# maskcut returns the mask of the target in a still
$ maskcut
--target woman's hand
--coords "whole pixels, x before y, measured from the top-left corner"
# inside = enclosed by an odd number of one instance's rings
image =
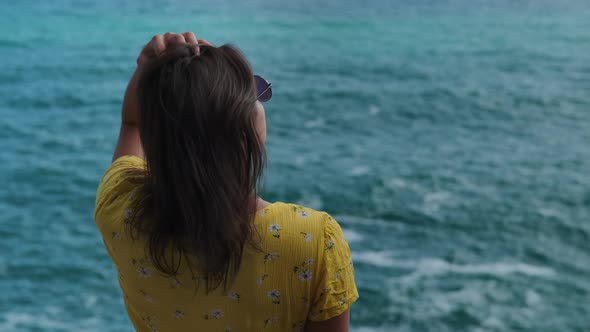
[[[171,33],[169,32],[162,35],[155,35],[143,48],[137,59],[138,67],[161,55],[168,49],[185,44],[195,44],[195,52],[198,56],[200,53],[199,45],[211,45],[209,42],[203,39],[197,39],[194,33],[190,32],[186,32],[181,34]]]
[[[194,33],[190,32],[186,32],[181,34],[171,33],[169,32],[162,35],[156,35],[144,46],[137,59],[137,63],[138,67],[129,82],[123,103],[122,116],[122,122],[125,124],[138,124],[138,118],[137,102],[136,98],[137,80],[142,67],[147,63],[163,54],[167,50],[183,44],[194,44],[196,49],[196,54],[200,54],[199,45],[212,45],[204,39],[197,39]]]
[[[122,110],[122,122],[118,142],[113,157],[113,161],[123,155],[135,155],[143,159],[144,155],[139,136],[139,114],[137,96],[137,80],[143,66],[150,61],[160,56],[167,50],[174,47],[185,44],[195,44],[195,54],[200,54],[200,50],[198,45],[212,45],[204,39],[197,39],[193,32],[186,32],[182,34],[168,33],[161,35],[155,35],[143,48],[136,61],[138,66],[128,84],[123,103]]]

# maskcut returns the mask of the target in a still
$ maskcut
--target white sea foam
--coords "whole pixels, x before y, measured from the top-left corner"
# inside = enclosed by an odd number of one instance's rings
[[[385,182],[388,187],[395,188],[393,187],[399,188],[403,188],[407,187],[407,185],[406,181],[400,178],[392,178]]]
[[[399,280],[405,283],[413,283],[417,280],[425,277],[429,277],[451,273],[468,275],[483,274],[497,276],[503,276],[515,274],[522,274],[535,277],[542,277],[546,278],[554,276],[555,272],[553,269],[516,262],[500,262],[485,264],[477,264],[461,265],[449,263],[443,260],[434,258],[423,259],[416,262],[414,267],[415,271],[410,274],[403,277]],[[400,264],[406,267],[408,264]]]
[[[22,328],[23,326],[30,327],[34,327],[39,328],[43,330],[47,330],[51,329],[55,330],[60,329],[67,329],[68,325],[63,322],[59,319],[53,319],[45,315],[41,315],[19,312],[9,312],[3,315],[3,321],[0,325],[0,331],[16,331],[17,327]]]
[[[323,202],[320,196],[314,195],[304,195],[297,203],[304,206],[317,210],[321,210],[322,208]]]
[[[525,294],[525,300],[528,306],[534,306],[539,304],[542,300],[540,295],[536,291],[529,289],[528,289]]]
[[[305,162],[305,157],[303,156],[296,156],[295,159],[295,164],[298,166],[303,166]]]
[[[351,242],[358,242],[362,240],[363,238],[361,234],[351,229],[343,229],[344,236],[346,240],[350,243]]]
[[[95,316],[77,320],[75,325],[72,325],[72,322],[63,320],[56,315],[63,313],[63,308],[55,307],[48,307],[40,311],[33,314],[25,312],[6,312],[0,314],[0,332],[6,332],[19,331],[24,329],[29,330],[54,331],[52,330],[67,331],[73,330],[80,331],[100,331],[104,330],[104,322],[99,317]]]
[[[563,214],[560,212],[554,209],[546,207],[542,207],[538,209],[538,212],[543,216],[547,218],[564,218]]]
[[[318,119],[311,120],[304,122],[304,127],[307,128],[315,128],[324,127],[325,125],[325,120],[322,118],[316,118]]]
[[[360,251],[358,252],[353,252],[353,261],[356,263],[360,262],[372,265],[379,267],[388,267],[394,265],[394,261],[392,257],[392,253],[388,251]]]
[[[453,197],[451,193],[442,191],[440,192],[433,192],[425,194],[423,201],[423,208],[425,212],[430,214],[438,212],[442,205],[448,204],[452,201]]]
[[[93,295],[89,295],[84,298],[84,307],[88,309],[93,308],[97,301],[97,297]]]
[[[351,169],[349,173],[350,174],[354,176],[364,175],[369,173],[370,172],[370,168],[368,166],[364,165],[360,165]]]
[[[369,110],[368,110],[370,115],[375,115],[381,112],[381,110],[378,106],[374,105],[370,105]]]
[[[438,258],[427,258],[414,261],[410,260],[402,260],[396,259],[391,251],[360,251],[352,253],[355,261],[370,264],[381,267],[394,267],[411,269],[415,270],[401,279],[409,282],[422,277],[428,277],[451,273],[468,275],[483,274],[498,276],[503,276],[515,274],[522,274],[535,277],[542,277],[547,278],[552,277],[556,274],[554,270],[550,268],[518,262],[498,262],[482,264],[470,264],[462,265],[450,263]],[[531,299],[535,299],[533,294]]]

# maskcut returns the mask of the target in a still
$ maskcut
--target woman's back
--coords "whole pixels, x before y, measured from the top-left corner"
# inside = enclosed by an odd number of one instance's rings
[[[240,268],[233,283],[224,291],[222,286],[206,295],[204,291],[205,283],[191,263],[181,260],[178,276],[167,277],[152,265],[145,250],[145,242],[141,238],[134,241],[127,235],[125,224],[130,214],[131,202],[140,182],[130,177],[128,170],[146,168],[143,159],[133,156],[124,156],[117,159],[106,172],[98,188],[95,216],[95,220],[102,234],[107,249],[119,273],[119,279],[129,316],[138,331],[183,331],[189,328],[201,331],[260,331],[264,330],[285,331],[302,330],[307,320],[321,321],[343,314],[358,297],[354,281],[350,251],[337,222],[324,212],[320,212],[297,205],[278,202],[257,211],[254,221],[256,232],[252,239],[261,246],[259,251],[246,243],[243,253]]]

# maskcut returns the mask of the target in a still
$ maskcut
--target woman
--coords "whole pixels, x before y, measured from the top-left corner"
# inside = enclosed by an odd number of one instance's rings
[[[138,66],[128,86],[123,104],[121,130],[112,163],[100,182],[96,200],[95,221],[102,234],[106,248],[116,267],[128,314],[137,331],[348,331],[349,308],[358,297],[349,249],[338,223],[327,214],[297,205],[278,202],[270,204],[257,196],[256,187],[264,169],[266,129],[264,109],[260,101],[267,101],[272,95],[270,83],[252,73],[248,63],[237,49],[227,45],[216,47],[190,33],[178,34],[156,35],[143,49],[138,58]]]

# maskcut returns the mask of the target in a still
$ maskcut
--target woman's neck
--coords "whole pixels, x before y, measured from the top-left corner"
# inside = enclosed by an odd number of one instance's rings
[[[259,197],[256,197],[255,202],[255,209],[253,210],[258,211],[263,209],[266,207],[272,203],[270,203],[268,202]]]

